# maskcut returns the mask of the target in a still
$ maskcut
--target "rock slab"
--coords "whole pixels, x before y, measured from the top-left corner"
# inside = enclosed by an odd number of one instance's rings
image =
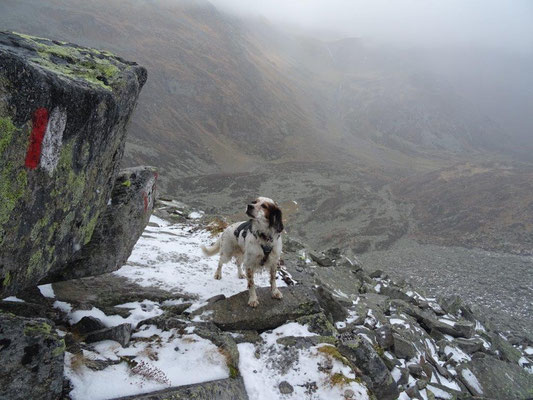
[[[91,241],[98,219],[107,206],[124,151],[127,123],[134,109],[139,93],[147,78],[146,70],[134,63],[126,61],[108,52],[85,48],[77,45],[8,32],[0,32],[0,297],[15,295],[24,288],[34,285],[63,267],[80,249]]]
[[[256,308],[248,307],[248,290],[197,310],[196,314],[206,313],[205,315],[222,330],[253,330],[262,331],[275,328],[290,320],[295,320],[300,317],[317,313],[321,311],[318,301],[312,290],[303,286],[279,288],[283,295],[283,300],[271,299],[270,288],[258,288],[257,293],[260,305]]]
[[[204,400],[248,400],[248,396],[242,378],[233,379],[229,378],[220,380],[207,382],[202,383],[171,388],[151,393],[125,397],[120,398],[115,400]]]
[[[54,333],[50,321],[42,318],[26,318],[0,313],[0,398],[14,400],[41,399],[45,400],[58,399],[61,393],[63,385],[64,354],[65,342]]]

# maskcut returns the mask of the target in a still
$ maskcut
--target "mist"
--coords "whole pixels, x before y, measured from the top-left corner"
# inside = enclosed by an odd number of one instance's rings
[[[407,46],[470,46],[505,49],[522,53],[533,53],[533,2],[525,0],[502,1],[498,0],[456,0],[438,1],[400,0],[396,1],[380,0],[369,1],[355,0],[271,0],[267,1],[255,0],[211,0],[217,8],[243,16],[262,16],[275,23],[280,23],[319,34],[341,37],[356,37],[377,42]]]

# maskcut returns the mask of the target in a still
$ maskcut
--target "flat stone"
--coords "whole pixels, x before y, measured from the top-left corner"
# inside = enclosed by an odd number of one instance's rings
[[[197,315],[208,312],[204,315],[223,330],[253,330],[262,331],[275,328],[290,320],[295,320],[300,317],[317,313],[321,311],[318,301],[312,290],[303,286],[280,287],[284,299],[271,299],[270,288],[256,288],[260,306],[253,308],[248,306],[249,293],[245,291],[197,310],[193,315]]]
[[[228,378],[219,380],[171,388],[155,392],[144,394],[118,398],[113,400],[204,400],[249,400],[242,378]]]
[[[291,384],[290,384],[286,381],[282,381],[278,386],[280,393],[285,394],[289,394],[293,393],[294,389]]]
[[[409,359],[416,356],[417,352],[416,347],[410,342],[397,334],[393,334],[393,342],[394,340],[393,348],[394,354],[399,358],[405,359]]]

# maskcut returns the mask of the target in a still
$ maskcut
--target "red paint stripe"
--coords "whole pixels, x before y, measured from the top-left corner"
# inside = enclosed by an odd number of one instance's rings
[[[148,208],[148,198],[147,193],[143,191],[142,193],[144,202],[144,211],[146,212]]]
[[[48,111],[44,108],[39,108],[34,112],[33,119],[33,126],[30,138],[30,143],[27,152],[25,163],[26,167],[30,169],[35,169],[39,164],[40,157],[41,153],[41,145],[45,134],[48,121]]]

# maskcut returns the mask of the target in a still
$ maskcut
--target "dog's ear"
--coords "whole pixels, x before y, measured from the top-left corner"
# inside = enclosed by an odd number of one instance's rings
[[[279,233],[283,231],[284,227],[282,220],[282,214],[281,210],[275,205],[272,205],[270,208],[268,217],[269,221],[269,226],[274,228]]]

